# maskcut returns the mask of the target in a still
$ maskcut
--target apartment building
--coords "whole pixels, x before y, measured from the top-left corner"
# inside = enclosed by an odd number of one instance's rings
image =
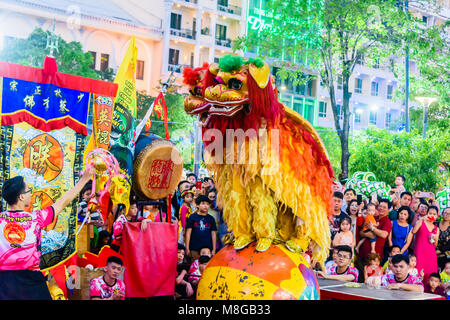
[[[83,0],[1,0],[0,4],[0,45],[5,47],[12,38],[26,38],[37,27],[51,31],[55,25],[55,34],[62,37],[66,42],[75,41],[80,42],[84,50],[90,52],[94,59],[93,69],[104,71],[109,68],[117,71],[128,47],[131,36],[135,36],[138,53],[136,71],[136,85],[138,90],[143,90],[151,93],[159,83],[161,66],[163,60],[162,55],[163,24],[162,11],[150,10],[140,5],[140,1],[100,0],[93,1]]]
[[[389,66],[379,62],[369,66],[364,57],[358,63],[349,81],[349,90],[352,94],[350,101],[350,130],[365,129],[370,125],[391,130],[396,130],[404,126],[404,118],[405,108],[404,101],[395,100],[394,93],[405,79],[396,79]],[[287,106],[295,110],[315,126],[330,128],[335,128],[335,124],[328,89],[323,86],[317,73],[312,72],[305,74],[306,82],[301,85],[294,85],[288,81],[281,82],[278,78],[277,83],[280,94],[280,100]],[[419,8],[410,1],[410,9],[413,14],[424,22],[424,28],[436,24],[442,24],[449,19],[449,0],[441,0],[437,2],[441,9],[437,14],[428,9]],[[247,32],[261,28],[265,28],[270,19],[265,19],[264,7],[266,0],[248,0],[247,17]],[[341,126],[343,121],[343,101],[342,78],[338,76],[335,80],[336,85],[335,90]],[[409,65],[410,75],[418,72],[416,63],[410,60]],[[414,106],[419,103],[409,100],[409,106]],[[295,57],[282,58],[295,62]],[[401,59],[397,59],[395,63],[405,64]],[[246,52],[246,56],[253,56],[253,52]],[[274,75],[277,67],[272,67]]]
[[[218,61],[221,57],[227,54],[232,54],[232,41],[245,32],[245,8],[246,0],[164,0],[165,11],[164,18],[163,61],[161,72],[162,76],[170,72],[180,74],[185,66],[196,67],[208,62]]]

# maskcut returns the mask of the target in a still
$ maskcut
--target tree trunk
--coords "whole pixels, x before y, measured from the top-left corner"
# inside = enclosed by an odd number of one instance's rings
[[[349,72],[344,71],[343,74],[343,121],[342,134],[340,135],[341,145],[341,173],[339,176],[339,180],[341,181],[348,178],[348,164],[350,156],[349,149],[349,138],[350,118],[349,103],[351,95],[348,84],[349,80]]]

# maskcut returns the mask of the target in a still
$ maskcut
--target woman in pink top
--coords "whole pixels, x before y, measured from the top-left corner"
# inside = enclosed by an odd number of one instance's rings
[[[24,210],[31,205],[32,190],[26,184],[22,175],[12,178],[3,183],[2,196],[8,204],[10,209],[0,213],[0,300],[52,300],[42,273],[39,268],[41,232],[42,228],[52,223],[61,211],[78,196],[84,186],[91,178],[95,170],[89,166],[76,185],[59,199],[56,203],[47,208],[29,213]]]
[[[416,223],[412,231],[416,238],[414,248],[414,253],[417,257],[417,263],[416,267],[419,272],[423,269],[424,271],[424,283],[428,282],[428,277],[431,273],[438,272],[437,256],[435,248],[437,245],[439,237],[439,229],[434,223],[438,214],[438,208],[434,206],[429,206],[426,217],[420,217]]]

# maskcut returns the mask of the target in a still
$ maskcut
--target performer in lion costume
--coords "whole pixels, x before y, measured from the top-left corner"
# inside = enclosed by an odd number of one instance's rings
[[[223,214],[229,230],[234,234],[234,249],[239,250],[256,240],[256,250],[265,251],[274,243],[282,242],[292,252],[304,252],[313,240],[313,259],[323,262],[328,255],[330,241],[329,220],[331,213],[331,189],[333,172],[322,142],[312,125],[298,114],[278,101],[274,78],[270,74],[270,66],[258,59],[244,59],[238,56],[226,55],[217,63],[196,68],[184,68],[184,83],[190,86],[190,94],[184,101],[185,111],[192,115],[198,115],[202,121],[203,139],[205,150],[205,163],[215,178],[219,202],[223,208]],[[242,133],[247,135],[242,139]]]

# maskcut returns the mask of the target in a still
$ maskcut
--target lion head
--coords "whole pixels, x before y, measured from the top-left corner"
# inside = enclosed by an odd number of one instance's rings
[[[257,129],[261,126],[261,122],[274,123],[283,111],[282,103],[278,102],[276,89],[273,78],[270,74],[270,69],[268,65],[260,60],[251,58],[246,60],[240,56],[226,55],[216,63],[212,63],[203,74],[199,73],[196,79],[196,85],[200,86],[195,91],[191,89],[191,94],[185,101],[185,110],[190,114],[200,114],[204,124],[204,128],[220,129],[223,133],[227,129]]]

